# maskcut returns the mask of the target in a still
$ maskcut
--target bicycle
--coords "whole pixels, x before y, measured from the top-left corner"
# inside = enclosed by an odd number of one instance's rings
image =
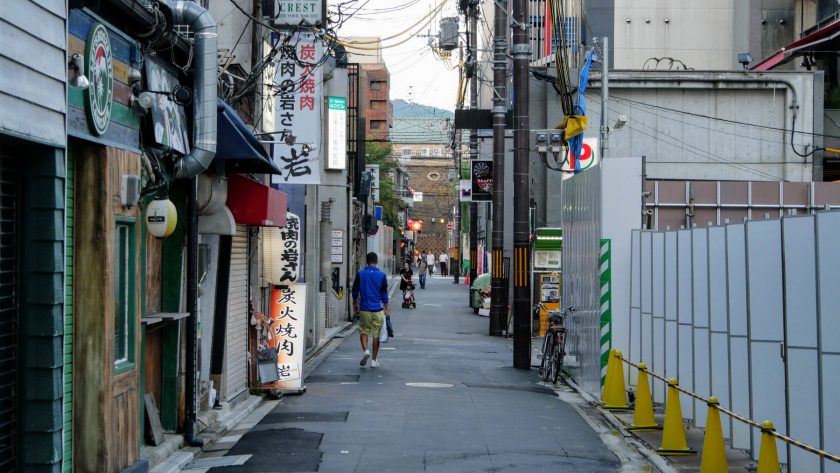
[[[565,326],[565,321],[566,317],[569,312],[574,312],[576,308],[571,307],[561,310],[553,310],[549,311],[549,327],[544,340],[539,371],[541,377],[546,381],[557,382],[565,354],[565,343],[567,330]],[[545,309],[545,305],[539,304],[534,310]]]

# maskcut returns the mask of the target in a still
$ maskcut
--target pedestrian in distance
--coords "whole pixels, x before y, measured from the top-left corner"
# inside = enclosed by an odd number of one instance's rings
[[[400,282],[400,290],[403,291],[403,295],[405,295],[405,292],[412,284],[413,271],[411,270],[408,262],[405,262],[400,272],[401,281]]]
[[[430,251],[426,256],[426,260],[428,267],[429,274],[432,275],[434,271],[435,262],[436,258],[435,257],[434,252]]]
[[[425,289],[426,280],[427,272],[428,265],[425,260],[421,260],[418,267],[419,280],[421,289]]]
[[[387,276],[378,267],[378,255],[374,252],[369,252],[366,257],[367,267],[357,272],[352,289],[352,295],[354,303],[354,311],[359,314],[359,323],[360,339],[363,355],[360,361],[360,366],[365,367],[370,359],[370,368],[379,368],[378,355],[380,345],[379,334],[385,321],[385,317],[390,315],[388,305],[388,287]],[[372,356],[369,348],[369,341],[372,337]]]
[[[417,261],[418,268],[421,262],[425,262],[426,260],[426,254],[424,249],[423,251],[421,251]]]
[[[439,260],[440,270],[442,276],[447,276],[448,274],[448,257],[443,250],[439,256]]]

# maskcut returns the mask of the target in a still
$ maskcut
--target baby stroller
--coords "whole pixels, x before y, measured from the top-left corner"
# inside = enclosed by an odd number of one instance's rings
[[[415,296],[414,295],[415,286],[411,280],[405,286],[403,290],[403,297],[402,308],[416,308]]]

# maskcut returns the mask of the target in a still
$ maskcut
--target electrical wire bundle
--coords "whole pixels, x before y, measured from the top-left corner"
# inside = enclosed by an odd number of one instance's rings
[[[560,98],[561,105],[564,115],[568,116],[576,114],[573,99],[576,88],[571,81],[569,70],[569,60],[567,52],[568,46],[564,29],[565,9],[563,5],[563,0],[548,0],[548,6],[550,17],[551,30],[550,35],[554,38],[555,46],[555,64],[557,76],[556,78],[557,88]]]

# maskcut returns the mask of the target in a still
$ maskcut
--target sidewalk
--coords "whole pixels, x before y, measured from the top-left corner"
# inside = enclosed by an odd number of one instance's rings
[[[324,354],[317,367],[307,372],[305,395],[284,397],[269,408],[268,403],[199,455],[184,472],[242,473],[247,472],[457,472],[482,471],[529,472],[621,472],[653,471],[632,448],[610,439],[609,429],[596,430],[576,406],[562,400],[554,390],[538,383],[536,372],[513,370],[511,340],[487,336],[487,318],[477,317],[467,308],[466,288],[452,284],[450,279],[432,278],[424,291],[416,291],[418,309],[403,309],[392,303],[392,319],[396,332],[395,338],[382,346],[379,369],[359,368],[360,349],[358,339],[345,332],[332,353]]]
[[[197,416],[197,424],[198,436],[204,440],[204,448],[185,447],[183,435],[177,434],[166,434],[163,444],[156,446],[145,446],[141,448],[140,458],[148,461],[151,473],[177,473],[190,466],[189,471],[196,471],[194,461],[197,456],[203,456],[201,452],[212,452],[232,446],[239,437],[231,432],[252,427],[277,405],[278,401],[266,401],[260,396],[250,395],[244,400],[239,402],[233,408],[227,403],[222,403],[222,410],[201,411]],[[304,373],[309,373],[314,370],[334,351],[344,338],[354,333],[356,325],[352,322],[344,322],[336,327],[327,329],[323,343],[318,348],[307,354],[304,366]],[[391,276],[389,280],[389,297],[393,298],[399,283],[399,276]]]

